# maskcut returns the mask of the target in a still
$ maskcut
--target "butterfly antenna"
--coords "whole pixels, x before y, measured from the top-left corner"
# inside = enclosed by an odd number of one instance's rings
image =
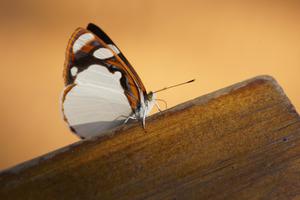
[[[186,82],[181,83],[166,87],[153,92],[153,93],[157,93],[171,88],[179,86],[186,84],[191,83],[195,81],[195,79],[191,79],[193,80],[190,80]]]

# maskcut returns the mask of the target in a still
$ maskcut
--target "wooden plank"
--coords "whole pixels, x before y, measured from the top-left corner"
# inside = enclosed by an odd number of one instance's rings
[[[146,132],[137,123],[126,125],[110,132],[108,136],[82,141],[5,171],[0,174],[0,199],[131,199],[285,199],[300,199],[300,118],[291,103],[275,80],[268,76],[260,76],[198,98],[148,118]]]

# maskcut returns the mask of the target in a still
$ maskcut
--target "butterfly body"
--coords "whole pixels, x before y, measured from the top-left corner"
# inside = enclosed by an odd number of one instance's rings
[[[62,106],[65,120],[69,125],[72,131],[82,138],[90,137],[98,135],[131,119],[136,119],[142,121],[145,127],[145,119],[155,104],[155,95],[151,92],[147,93],[145,88],[141,80],[138,75],[119,49],[107,35],[99,28],[93,24],[89,24],[87,29],[79,28],[72,35],[67,47],[65,66],[63,75],[66,87],[63,93]]]

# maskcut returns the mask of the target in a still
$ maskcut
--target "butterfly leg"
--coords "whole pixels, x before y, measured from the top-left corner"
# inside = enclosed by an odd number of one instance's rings
[[[159,105],[155,102],[155,106],[156,106],[159,112],[163,112],[162,111]]]
[[[146,114],[146,110],[145,108],[143,115],[142,123],[144,130],[145,128],[145,122]]]
[[[135,119],[133,120],[137,119],[134,115],[133,113],[132,115],[128,116],[124,122],[125,125],[129,120],[130,119]]]

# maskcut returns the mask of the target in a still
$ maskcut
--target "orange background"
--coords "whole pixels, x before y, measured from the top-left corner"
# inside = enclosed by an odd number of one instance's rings
[[[89,22],[94,22],[103,28],[118,45],[140,75],[148,90],[155,90],[176,83],[196,78],[196,83],[163,92],[158,97],[167,100],[169,107],[240,81],[262,74],[269,74],[277,79],[299,111],[300,105],[299,87],[300,82],[300,2],[296,0],[227,1],[219,0],[210,1],[174,0],[135,0],[103,1],[99,0],[81,1],[62,1],[16,0],[12,3],[0,1],[0,45],[1,72],[0,85],[1,97],[0,110],[1,135],[0,148],[0,170],[77,141],[77,137],[70,132],[61,117],[59,97],[63,88],[62,72],[66,45],[71,33],[79,26],[85,26]]]

